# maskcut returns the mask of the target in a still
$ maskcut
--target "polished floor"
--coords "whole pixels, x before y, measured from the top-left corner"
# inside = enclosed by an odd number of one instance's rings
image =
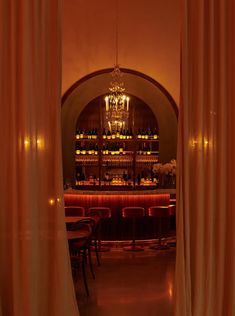
[[[121,247],[117,247],[108,252],[101,254],[102,263],[100,267],[95,266],[96,280],[92,280],[88,268],[87,271],[90,293],[90,297],[86,297],[82,281],[80,277],[76,285],[76,292],[80,314],[82,316],[173,316],[173,300],[174,280],[175,258],[175,247],[168,250],[151,250],[146,247],[144,252],[132,253],[123,251]]]

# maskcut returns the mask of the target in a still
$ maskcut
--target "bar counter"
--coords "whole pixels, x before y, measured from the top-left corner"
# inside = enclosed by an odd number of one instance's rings
[[[117,188],[109,190],[111,189],[110,188],[107,190],[96,188],[92,190],[93,189],[84,190],[68,189],[64,191],[65,196],[70,195],[144,195],[148,194],[152,195],[159,194],[169,194],[174,197],[176,193],[176,189],[148,189],[148,187],[145,188],[147,189],[137,189],[129,188],[128,186],[126,187]]]
[[[138,206],[142,207],[146,210],[151,206],[156,205],[157,195],[160,194],[169,194],[173,199],[175,196],[175,189],[135,190],[131,189],[111,191],[104,190],[79,190],[69,189],[64,191],[64,200],[66,206],[73,206],[75,205],[84,207],[86,211],[91,207],[99,206],[110,207],[113,216],[108,220],[102,233],[102,239],[107,240],[123,240],[131,238],[131,223],[129,220],[121,218],[121,211],[122,207],[133,206]],[[153,224],[153,219],[146,216],[138,220],[137,225],[137,239],[150,239],[155,237],[154,225]]]

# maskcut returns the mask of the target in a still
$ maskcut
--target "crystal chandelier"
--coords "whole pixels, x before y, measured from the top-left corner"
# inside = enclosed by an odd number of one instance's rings
[[[105,108],[106,118],[110,131],[120,131],[128,126],[129,110],[129,104],[130,98],[124,94],[125,89],[124,84],[122,80],[122,74],[118,65],[116,64],[111,74],[112,78],[109,89],[109,94],[105,96]]]
[[[118,0],[116,0],[116,32],[115,36],[116,44],[116,62],[113,70],[111,74],[112,78],[109,89],[109,94],[105,96],[105,119],[107,123],[108,127],[111,132],[115,131],[119,131],[122,129],[128,128],[129,108],[129,104],[130,98],[124,94],[125,89],[122,79],[123,74],[121,72],[118,62]]]

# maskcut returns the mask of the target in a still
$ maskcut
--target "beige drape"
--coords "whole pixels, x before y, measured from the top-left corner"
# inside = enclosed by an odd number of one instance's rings
[[[60,121],[60,81],[61,77],[60,42],[60,0],[0,0],[0,146],[1,150],[0,159],[0,297],[2,316],[78,316],[78,312],[72,282],[64,222],[61,162]]]
[[[178,182],[177,239],[178,243],[177,252],[176,279],[176,316],[235,316],[235,310],[235,144],[235,48],[235,0],[182,0],[183,5],[182,34],[181,102],[180,106],[178,155],[179,169]]]

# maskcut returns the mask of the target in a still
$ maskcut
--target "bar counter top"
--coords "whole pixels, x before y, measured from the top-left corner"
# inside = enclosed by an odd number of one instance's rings
[[[175,195],[176,193],[176,189],[145,189],[137,190],[129,188],[124,189],[120,190],[101,190],[103,189],[96,190],[98,189],[90,190],[84,190],[68,189],[64,191],[64,194],[73,195],[147,195],[166,194]]]
[[[153,219],[147,215],[147,211],[149,207],[157,205],[158,201],[159,195],[168,195],[169,201],[170,203],[170,198],[175,198],[175,189],[156,189],[152,190],[148,189],[134,190],[133,189],[125,190],[121,189],[121,190],[110,191],[104,190],[84,190],[68,189],[64,191],[64,200],[66,206],[81,206],[85,208],[85,211],[88,211],[90,207],[109,207],[111,211],[111,218],[107,219],[108,223],[105,225],[105,229],[102,233],[102,240],[125,240],[131,238],[131,222],[122,218],[122,208],[124,207],[137,206],[142,207],[146,210],[146,215],[138,220],[136,224],[137,226],[137,238],[142,239],[151,239],[154,235]]]

